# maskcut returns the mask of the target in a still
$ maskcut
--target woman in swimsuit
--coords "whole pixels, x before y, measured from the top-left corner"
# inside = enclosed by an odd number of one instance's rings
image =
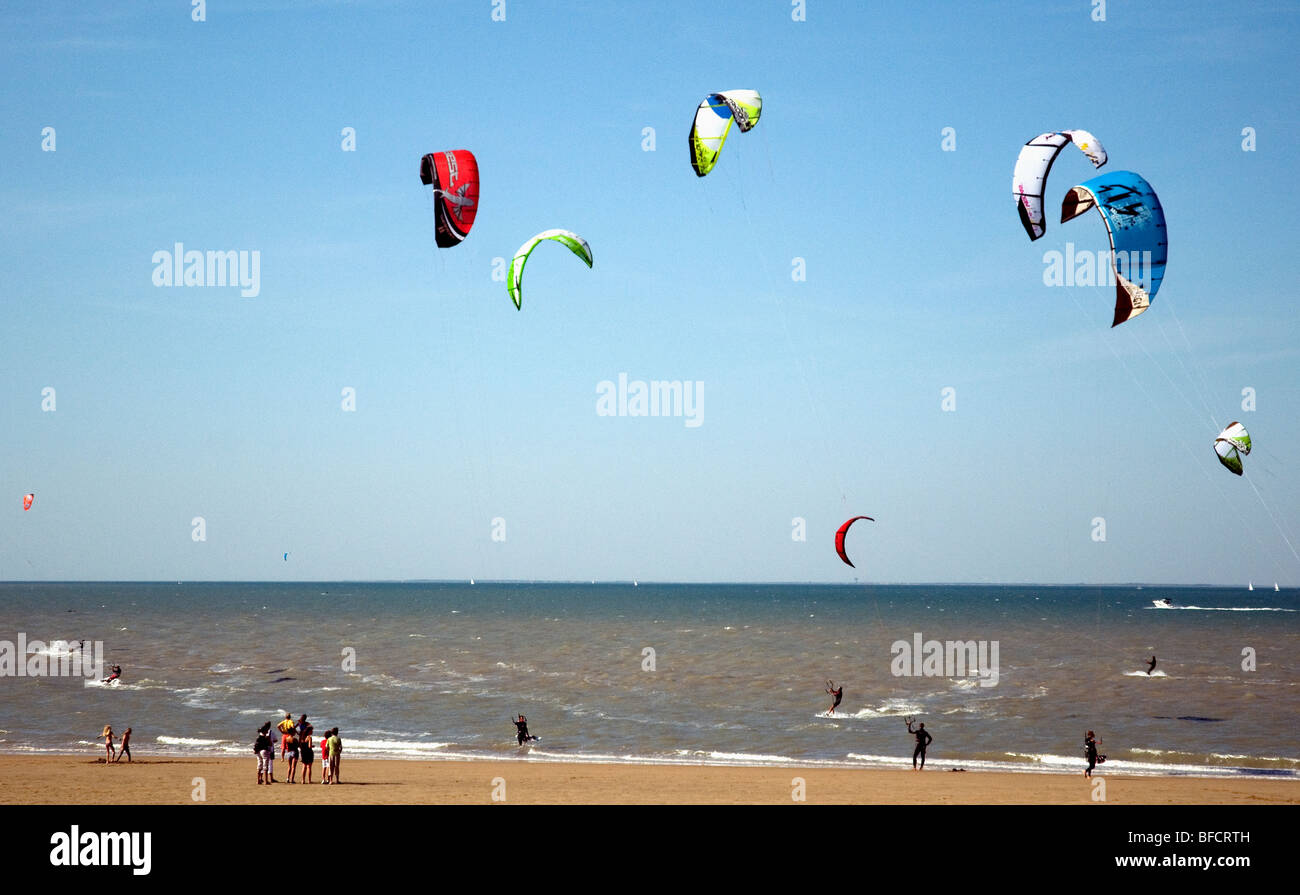
[[[101,737],[105,739],[106,750],[107,754],[106,764],[114,762],[115,752],[113,742],[114,736],[111,725],[105,725]]]
[[[284,754],[288,761],[288,783],[294,783],[299,757],[299,741],[296,731],[290,733],[285,749]]]

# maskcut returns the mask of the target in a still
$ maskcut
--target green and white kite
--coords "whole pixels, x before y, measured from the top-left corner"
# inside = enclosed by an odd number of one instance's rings
[[[1249,434],[1241,423],[1234,421],[1216,437],[1214,447],[1221,463],[1236,475],[1241,476],[1243,472],[1243,465],[1241,457],[1249,455],[1251,450],[1251,439]]]
[[[530,254],[539,243],[545,240],[552,240],[561,243],[586,263],[590,269],[593,265],[593,257],[588,243],[578,235],[570,231],[559,229],[550,229],[537,234],[520,247],[513,257],[508,274],[508,291],[518,310],[522,309],[522,280],[523,270]]]
[[[762,109],[762,99],[759,93],[753,90],[731,90],[709,95],[698,107],[690,133],[689,142],[692,166],[698,176],[702,177],[708,174],[715,165],[733,121],[738,125],[742,133],[748,131],[758,123]]]

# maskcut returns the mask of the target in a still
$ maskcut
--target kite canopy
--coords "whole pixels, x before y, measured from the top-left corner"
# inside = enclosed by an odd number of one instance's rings
[[[1044,198],[1048,174],[1055,160],[1065,146],[1072,142],[1085,154],[1097,169],[1107,162],[1107,154],[1098,140],[1087,131],[1075,129],[1042,134],[1029,141],[1021,150],[1013,173],[1013,192],[1021,222],[1032,241],[1045,234]]]
[[[698,107],[689,137],[689,144],[692,166],[698,176],[702,177],[708,174],[715,165],[733,121],[738,125],[742,133],[748,131],[757,124],[762,111],[762,99],[758,92],[753,90],[732,90],[709,95]]]
[[[542,232],[533,237],[520,247],[512,260],[507,278],[508,291],[517,308],[521,310],[522,302],[522,280],[523,270],[530,254],[539,243],[545,240],[553,240],[561,243],[586,263],[590,269],[593,265],[593,257],[588,243],[575,233],[560,229],[550,229]]]
[[[835,537],[836,550],[840,558],[851,567],[856,568],[846,555],[845,548],[845,538],[849,529],[856,521],[860,520],[875,521],[873,518],[865,516],[855,516],[844,522],[838,530]]]
[[[469,150],[451,150],[427,154],[421,159],[420,178],[424,184],[433,186],[436,221],[436,242],[439,247],[449,247],[457,245],[466,238],[474,222],[477,210],[479,193],[479,174],[475,156]]]
[[[23,508],[25,512],[30,509],[34,501],[34,493],[29,493],[23,496]]]
[[[1214,447],[1220,462],[1233,473],[1239,476],[1243,475],[1243,466],[1241,457],[1249,455],[1251,450],[1251,439],[1247,431],[1241,423],[1235,421],[1230,424],[1216,437]]]
[[[1096,206],[1103,217],[1111,241],[1111,259],[1115,275],[1117,292],[1113,327],[1144,312],[1156,295],[1165,273],[1168,250],[1165,219],[1162,207],[1155,192],[1143,177],[1131,171],[1113,171],[1094,178],[1072,188],[1063,199],[1061,222],[1067,222]]]

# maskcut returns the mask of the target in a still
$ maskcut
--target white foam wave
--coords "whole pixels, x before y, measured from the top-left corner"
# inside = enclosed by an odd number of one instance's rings
[[[209,747],[222,745],[223,741],[214,739],[203,739],[184,737],[177,737],[160,735],[156,738],[156,742],[166,745],[193,747]]]
[[[1155,607],[1147,607],[1154,609],[1164,609],[1198,611],[1230,611],[1253,612],[1296,612],[1300,610],[1287,608],[1275,607],[1210,607],[1192,606]]]

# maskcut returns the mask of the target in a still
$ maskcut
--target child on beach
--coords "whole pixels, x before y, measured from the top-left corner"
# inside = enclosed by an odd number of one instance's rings
[[[115,763],[120,762],[121,756],[126,755],[129,764],[132,760],[129,745],[129,743],[132,731],[132,727],[128,727],[123,734],[120,740],[120,750],[115,760]]]
[[[106,763],[112,763],[115,756],[115,752],[113,743],[114,735],[110,724],[105,726],[100,736],[105,739],[107,756]]]
[[[330,781],[330,763],[329,759],[330,747],[330,737],[331,731],[327,729],[323,734],[320,744],[320,751],[322,762],[322,784],[328,784]]]

